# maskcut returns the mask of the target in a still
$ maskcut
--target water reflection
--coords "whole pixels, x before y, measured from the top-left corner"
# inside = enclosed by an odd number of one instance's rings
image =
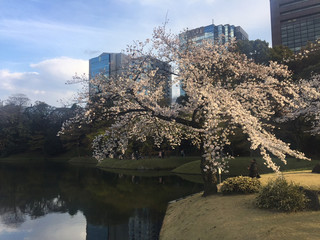
[[[46,165],[41,167],[4,165],[0,167],[0,216],[2,224],[0,226],[0,239],[57,239],[61,240],[68,239],[104,240],[123,239],[158,239],[159,233],[166,208],[167,202],[200,190],[200,185],[184,181],[177,177],[172,176],[152,177],[133,176],[109,173],[93,168],[86,168],[55,165]]]
[[[17,229],[11,226],[7,226],[2,224],[0,226],[0,239],[13,240],[43,240],[48,239],[52,240],[73,239],[86,240],[86,220],[83,214],[79,213],[71,218],[67,214],[55,213],[51,213],[44,217],[33,219],[27,216],[25,220]]]

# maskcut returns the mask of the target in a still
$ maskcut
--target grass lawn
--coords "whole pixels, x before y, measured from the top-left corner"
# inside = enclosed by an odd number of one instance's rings
[[[283,172],[282,175],[283,176],[290,182],[292,181],[293,182],[308,189],[316,190],[320,192],[320,174],[316,173],[313,173],[309,170],[304,170],[302,171],[295,171]],[[261,175],[261,176],[260,180],[262,185],[264,185],[270,180],[274,179],[278,177],[278,175],[274,173],[270,173],[272,174],[267,174]]]
[[[284,213],[267,210],[261,210],[254,205],[256,194],[244,195],[226,195],[218,194],[204,198],[199,193],[178,201],[169,204],[160,234],[160,240],[172,240],[199,239],[204,240],[208,239],[231,240],[235,239],[242,240],[254,239],[265,240],[298,240],[303,239],[318,240],[320,235],[320,211],[306,211],[294,213]],[[288,172],[283,173],[286,178],[295,182],[303,186],[308,186],[320,190],[320,174],[313,174],[309,171]],[[264,174],[261,179],[262,184],[265,184],[269,178],[275,177],[275,174]]]
[[[289,157],[285,166],[279,159],[273,159],[280,167],[280,171],[286,171],[295,169],[296,170],[311,170],[320,160],[316,160],[308,161],[290,158]],[[248,171],[247,167],[250,165],[251,157],[238,157],[229,160],[229,175],[235,176],[242,175],[248,175]],[[187,163],[171,171],[177,174],[200,174],[200,160],[195,161]],[[268,173],[272,173],[272,170],[267,168],[264,164],[264,160],[261,158],[256,158],[258,165],[260,174]]]
[[[26,153],[23,153],[19,154],[11,155],[8,157],[0,158],[0,162],[13,163],[34,163],[32,162],[36,163],[41,162],[47,160],[45,156],[42,154],[38,152],[30,152]]]
[[[72,164],[89,164],[96,165],[98,162],[95,158],[86,156],[87,157],[82,156],[84,157],[75,157],[71,158],[68,162]]]
[[[282,213],[259,209],[254,206],[254,200],[256,195],[230,195],[226,196],[220,195],[215,195],[203,198],[200,193],[169,205],[163,224],[160,235],[160,240],[210,240],[215,239],[224,240],[234,240],[232,239],[245,240],[253,239],[262,240],[299,240],[303,239],[318,240],[320,235],[320,213],[316,211],[309,211],[294,213]]]
[[[194,161],[200,158],[196,156],[197,157],[179,157],[157,158],[148,158],[136,160],[128,160],[110,159],[106,159],[101,162],[97,166],[101,168],[117,169],[132,170],[170,170],[175,168],[186,163]]]
[[[69,161],[71,159],[73,159],[73,161],[86,162],[84,161],[88,162],[88,159],[93,159],[89,157],[74,157],[78,155],[74,152],[76,151],[71,151],[61,154],[57,156],[46,156],[42,153],[38,151],[33,151],[35,152],[29,152],[16,154],[8,156],[9,157],[0,158],[0,162],[12,163],[16,164],[19,163],[23,164],[28,163],[39,163],[47,161],[61,163],[65,163]]]

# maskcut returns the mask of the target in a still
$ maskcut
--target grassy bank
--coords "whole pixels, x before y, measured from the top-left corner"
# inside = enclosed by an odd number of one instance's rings
[[[99,163],[97,166],[101,168],[115,169],[134,170],[170,170],[178,167],[189,162],[192,162],[200,158],[198,157],[170,157],[166,158],[149,158],[134,160],[128,160],[110,159],[106,159]]]
[[[286,165],[277,159],[273,159],[275,163],[280,166],[280,171],[287,171],[295,169],[296,170],[310,170],[320,161],[318,160],[306,161],[297,159],[289,158]],[[228,168],[229,174],[234,176],[237,175],[247,175],[248,171],[247,167],[249,166],[252,158],[248,157],[238,157],[229,160]],[[171,172],[178,174],[193,174],[195,175],[200,174],[200,160],[191,162],[185,164],[178,167]],[[260,174],[270,173],[273,171],[264,165],[264,160],[261,158],[256,158],[258,165]]]
[[[7,157],[0,158],[0,162],[13,163],[17,164],[18,163],[34,163],[43,162],[48,160],[48,158],[42,154],[38,152],[27,152],[27,153],[11,155]]]
[[[198,239],[205,240],[217,239],[222,240],[236,239],[241,240],[253,239],[266,240],[278,239],[287,240],[297,240],[304,239],[315,240],[319,239],[320,233],[319,222],[320,224],[320,214],[316,211],[307,211],[295,213],[283,213],[260,209],[255,206],[254,202],[256,194],[244,195],[228,195],[226,196],[219,194],[203,198],[200,193],[169,204],[160,234],[160,240]],[[283,173],[286,178],[304,186],[312,186],[313,189],[320,189],[320,174],[313,174],[309,171]],[[263,184],[276,175],[273,174],[262,175],[261,180]]]
[[[72,164],[82,164],[80,165],[85,164],[96,165],[98,162],[95,158],[87,156],[82,156],[84,157],[75,157],[71,158],[68,162]]]
[[[39,163],[48,161],[52,162],[65,163],[72,159],[77,160],[75,159],[80,159],[84,162],[84,159],[88,159],[91,157],[74,157],[78,155],[75,151],[71,151],[55,156],[44,155],[41,151],[34,151],[32,152],[28,152],[11,155],[7,157],[4,157],[0,158],[0,162],[13,163],[17,164],[18,163]]]

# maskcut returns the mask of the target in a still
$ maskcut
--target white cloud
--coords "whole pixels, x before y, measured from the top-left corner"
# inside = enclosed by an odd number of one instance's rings
[[[40,75],[36,72],[10,72],[9,70],[5,69],[0,70],[0,80],[1,78],[0,85],[0,89],[2,90],[11,91],[15,91],[16,87],[20,81],[26,78],[32,78],[38,76],[36,75]]]
[[[72,5],[66,2],[63,6],[71,6],[69,15],[65,16],[60,12],[46,12],[42,11],[28,12],[24,15],[17,17],[16,13],[4,15],[0,20],[0,41],[3,47],[0,74],[0,96],[2,100],[14,93],[24,93],[33,100],[40,100],[52,105],[57,105],[56,100],[68,95],[76,90],[75,86],[65,85],[66,81],[70,80],[75,73],[88,73],[88,62],[77,58],[89,59],[98,55],[102,52],[119,52],[134,40],[143,40],[151,36],[153,28],[162,24],[167,14],[169,20],[168,29],[177,34],[187,28],[191,29],[211,24],[213,19],[215,24],[227,24],[240,25],[249,34],[250,40],[258,38],[271,42],[269,0],[160,0],[123,0],[111,1],[106,4],[94,5],[101,0],[89,4],[85,3]],[[55,58],[57,56],[72,56],[72,58],[63,57]],[[84,13],[83,8],[89,10]],[[38,59],[48,59],[42,61]],[[26,63],[30,66],[25,67]]]
[[[1,80],[0,85],[0,95],[3,96],[3,100],[12,94],[19,93],[25,94],[33,101],[43,101],[54,106],[60,106],[59,102],[62,98],[66,101],[76,94],[79,86],[73,85],[66,85],[65,83],[73,77],[76,73],[81,75],[84,74],[88,75],[88,61],[79,59],[75,59],[64,57],[59,57],[61,58],[48,59],[38,63],[31,64],[31,67],[37,71],[33,72],[10,72],[7,70],[0,70],[0,76]]]
[[[60,82],[62,81],[64,83],[69,80],[77,73],[79,74],[88,73],[88,61],[80,59],[76,59],[65,57],[59,57],[61,58],[57,58],[45,60],[35,64],[30,64],[31,67],[37,70],[42,76],[43,78],[43,75],[47,75],[50,79],[54,81]]]
[[[149,19],[148,24],[161,25],[168,11],[169,27],[175,33],[179,33],[187,28],[191,29],[211,24],[213,20],[215,24],[230,24],[238,26],[240,25],[249,35],[250,39],[260,38],[270,42],[271,38],[270,31],[270,19],[269,0],[248,0],[244,1],[234,0],[178,0],[174,1],[166,0],[162,1],[150,0],[121,0],[142,5],[141,9],[145,9],[143,16]],[[139,26],[141,23],[137,21],[136,25]],[[137,9],[138,13],[139,12],[144,10]]]

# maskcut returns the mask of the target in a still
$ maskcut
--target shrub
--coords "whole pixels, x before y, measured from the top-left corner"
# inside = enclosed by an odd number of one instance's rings
[[[266,186],[261,189],[257,198],[256,197],[257,202],[257,206],[260,208],[273,209],[286,212],[300,211],[306,208],[307,199],[304,194],[300,187],[292,182],[288,183],[284,177],[279,177],[273,181],[269,181]]]
[[[320,163],[317,163],[319,164],[315,165],[312,171],[314,173],[320,173]]]
[[[254,193],[259,191],[260,187],[260,182],[257,178],[253,178],[245,176],[239,176],[237,177],[232,177],[227,179],[222,183],[221,190],[222,193]]]

